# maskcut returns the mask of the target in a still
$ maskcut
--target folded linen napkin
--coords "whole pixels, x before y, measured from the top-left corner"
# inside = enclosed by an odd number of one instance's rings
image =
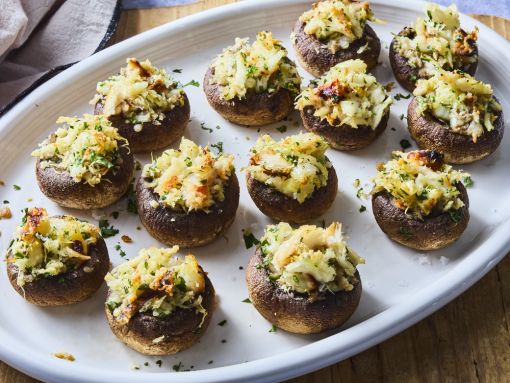
[[[0,71],[0,116],[37,86],[71,65],[102,49],[114,32],[120,15],[120,0],[0,0]]]

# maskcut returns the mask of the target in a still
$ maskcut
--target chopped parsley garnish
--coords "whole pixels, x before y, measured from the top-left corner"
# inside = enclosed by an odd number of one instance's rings
[[[21,190],[21,187],[15,184],[16,185],[13,185],[14,190],[18,191]]]
[[[454,223],[458,223],[461,219],[461,214],[460,210],[450,210],[449,213],[450,218]]]
[[[406,139],[402,139],[400,142],[400,146],[401,146],[403,150],[410,148],[412,146],[410,142]]]
[[[362,187],[358,189],[356,195],[358,199],[361,199],[362,198],[364,194],[363,193],[363,189]]]
[[[363,205],[361,205],[359,209],[360,214],[361,213],[366,211],[367,210],[365,206]]]
[[[222,339],[221,342],[222,343],[226,343],[227,342],[226,339]]]
[[[213,131],[213,129],[206,127],[205,123],[203,121],[201,124],[201,129],[210,132],[208,133],[212,133]]]
[[[403,120],[405,117],[404,113],[403,115],[402,113],[399,118],[401,119],[399,120]]]
[[[411,96],[411,94],[409,94],[406,96],[402,95],[404,94],[399,93],[394,96],[395,101],[396,100],[399,101],[401,99],[409,99]]]
[[[223,152],[223,142],[220,141],[215,144],[213,144],[209,145],[213,148],[217,149],[218,150],[218,154],[224,153]]]
[[[110,214],[114,219],[117,219],[119,216],[119,212],[115,211]]]
[[[462,182],[466,188],[469,188],[473,186],[474,184],[474,183],[470,176],[467,176],[463,178]],[[5,201],[4,202],[5,204]]]
[[[247,249],[249,249],[255,245],[259,244],[259,241],[250,231],[246,230],[243,229],[242,232],[243,232],[243,236],[246,248]]]
[[[212,364],[213,364],[213,360],[210,360],[208,363],[209,365]]]
[[[182,88],[184,88],[191,85],[191,86],[198,87],[200,86],[199,82],[196,81],[196,80],[192,80],[187,83],[183,85],[182,84]]]
[[[182,69],[173,69],[172,72],[175,73],[182,73]]]
[[[136,214],[138,214],[135,191],[134,187],[134,183],[132,182],[129,186],[129,187],[125,195],[126,195],[127,199],[127,205],[126,210],[131,213]]]
[[[276,325],[273,324],[271,328],[268,332],[273,333],[274,333],[278,330],[277,329]]]
[[[227,325],[227,320],[225,319],[221,321],[218,323],[218,325],[223,327],[226,323]]]
[[[117,243],[115,246],[115,250],[117,250],[118,251],[120,256],[123,257],[127,256],[126,255],[126,254],[121,247],[120,243]]]
[[[250,303],[252,303],[250,299],[248,298],[245,299],[241,302],[246,303],[252,304]]]
[[[158,360],[154,363],[157,365],[159,366],[157,367],[161,367],[162,365],[162,360]]]
[[[184,367],[183,366],[182,362],[180,362],[177,364],[172,366],[173,370],[177,372],[182,371],[180,370]]]
[[[99,220],[99,226],[102,238],[107,238],[112,237],[119,233],[119,230],[115,229],[112,224],[110,227],[107,219],[103,219]]]
[[[142,165],[141,165],[140,161],[136,160],[135,163],[135,170],[138,171],[142,169]]]
[[[7,200],[4,200],[3,203],[4,204],[8,204],[11,203]]]
[[[216,125],[215,129],[216,128],[218,130],[222,129],[221,128],[221,126],[220,125]]]
[[[285,133],[287,130],[287,126],[285,125],[283,125],[277,128],[277,130],[281,133]]]

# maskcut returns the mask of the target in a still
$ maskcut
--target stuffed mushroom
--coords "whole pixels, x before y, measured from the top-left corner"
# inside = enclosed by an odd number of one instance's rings
[[[475,79],[468,74],[457,71],[453,72],[439,71],[436,75],[427,80],[419,80],[414,93],[415,97],[409,105],[407,122],[410,134],[420,148],[439,151],[443,154],[446,162],[456,164],[470,163],[484,158],[495,152],[502,140],[504,132],[504,120],[502,108],[494,96],[491,86]]]
[[[36,175],[39,186],[43,194],[61,206],[79,209],[95,209],[105,207],[114,203],[126,192],[132,179],[134,170],[134,159],[127,142],[104,116],[96,116],[85,114],[82,118],[72,117],[60,117],[56,123],[65,125],[50,135],[31,155],[37,158],[36,167]]]
[[[112,125],[118,129],[121,135],[128,140],[132,151],[136,153],[153,151],[164,148],[181,138],[189,120],[190,114],[190,105],[186,94],[178,82],[171,78],[164,69],[158,69],[148,60],[141,62],[134,58],[128,58],[126,67],[120,69],[120,74],[112,76],[106,80],[98,83],[96,89],[97,93],[90,103],[95,106],[95,114],[103,114],[111,121]]]
[[[427,16],[418,18],[413,24],[403,29],[391,42],[389,56],[393,72],[398,82],[409,91],[414,91],[417,79],[426,79],[434,75],[438,68],[449,71],[459,69],[474,76],[478,63],[478,51],[477,47],[478,27],[469,33],[463,30],[460,25],[459,15],[454,4],[447,8],[442,8],[435,4],[427,4],[426,9]]]
[[[296,23],[291,38],[299,62],[308,72],[317,77],[322,75],[335,65],[348,60],[359,59],[365,62],[369,71],[377,65],[381,47],[380,41],[373,29],[368,25],[366,21],[377,21],[368,3],[349,0],[325,0],[313,4],[312,9],[302,14]]]
[[[390,106],[393,101],[385,87],[378,83],[376,77],[366,73],[367,66],[362,60],[349,60],[333,67],[322,77],[315,81],[302,91],[297,100],[296,107],[300,111],[303,122],[306,129],[325,138],[333,148],[346,151],[361,149],[373,142],[386,128],[390,113]]]
[[[178,245],[171,248],[147,248],[140,251],[138,256],[114,268],[105,278],[108,288],[108,294],[105,306],[106,317],[113,333],[130,348],[147,355],[170,355],[190,347],[199,340],[209,325],[215,305],[215,293],[213,285],[193,255],[189,254],[184,257],[177,257]]]
[[[338,181],[334,167],[324,155],[329,146],[325,140],[311,133],[289,136],[279,141],[275,141],[268,135],[261,136],[250,152],[250,164],[246,169],[248,192],[259,209],[266,215],[276,220],[294,223],[304,223],[313,220],[326,212],[334,201],[338,190]]]
[[[442,157],[438,152],[422,150],[407,152],[393,152],[393,160],[378,165],[378,172],[374,180],[374,188],[372,192],[372,201],[373,213],[380,228],[393,240],[405,246],[419,250],[433,250],[442,248],[457,240],[466,229],[469,219],[469,201],[467,192],[462,182],[470,175],[459,171],[453,170],[451,166],[444,163]]]
[[[26,211],[22,222],[8,248],[6,253],[7,273],[10,281],[15,290],[30,303],[41,306],[55,306],[72,304],[85,300],[97,291],[102,284],[103,280],[109,269],[109,257],[106,245],[99,233],[99,229],[95,226],[70,216],[49,216],[44,208],[31,208]]]
[[[137,203],[140,219],[150,234],[155,238],[168,245],[178,245],[182,247],[193,247],[205,245],[213,241],[219,236],[233,223],[239,202],[239,186],[233,163],[233,156],[223,153],[213,154],[208,147],[201,147],[189,140],[183,138],[178,150],[170,149],[143,168],[142,176],[137,183]]]
[[[204,91],[210,105],[227,120],[239,125],[256,126],[265,125],[282,120],[291,112],[294,98],[299,92],[301,80],[295,65],[287,56],[287,50],[282,46],[280,41],[273,38],[271,32],[261,32],[257,34],[256,40],[251,46],[247,38],[242,39],[237,38],[234,45],[224,49],[222,53],[215,58],[206,73],[204,80]]]
[[[294,230],[287,222],[268,226],[255,253],[250,260],[247,270],[247,281],[250,300],[262,316],[277,327],[290,332],[303,334],[318,333],[340,327],[355,311],[359,303],[362,290],[361,279],[356,267],[365,261],[346,245],[341,229],[341,224],[334,222],[327,228],[305,225]]]

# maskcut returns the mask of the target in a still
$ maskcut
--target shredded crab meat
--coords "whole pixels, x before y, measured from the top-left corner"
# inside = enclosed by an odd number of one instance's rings
[[[345,124],[355,129],[360,125],[369,126],[374,130],[378,126],[393,101],[385,88],[377,82],[375,77],[367,73],[367,65],[361,60],[348,60],[333,67],[324,75],[317,80],[316,84],[305,88],[299,96],[296,103],[297,109],[303,110],[307,107],[313,107],[315,116],[327,121],[331,125],[337,126]]]
[[[312,295],[325,291],[337,292],[342,290],[350,291],[358,281],[355,275],[357,265],[364,263],[364,259],[360,257],[346,245],[342,230],[341,223],[333,222],[330,226],[323,228],[310,225],[304,225],[294,230],[288,223],[281,223],[267,226],[264,235],[261,239],[260,246],[263,256],[263,265],[269,273],[269,278],[289,293],[304,293]]]

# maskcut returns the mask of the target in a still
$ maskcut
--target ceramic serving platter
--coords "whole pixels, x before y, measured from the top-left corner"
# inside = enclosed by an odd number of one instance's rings
[[[328,154],[339,176],[339,191],[333,207],[320,220],[342,222],[348,235],[348,243],[366,259],[366,265],[359,266],[363,287],[361,302],[355,314],[339,331],[313,336],[299,336],[280,331],[270,332],[271,324],[262,318],[251,304],[242,302],[247,296],[244,267],[254,250],[245,248],[241,229],[249,228],[258,238],[270,221],[260,213],[248,195],[241,169],[247,164],[248,152],[259,134],[267,133],[278,139],[304,129],[297,113],[279,124],[258,129],[235,126],[226,122],[209,107],[201,87],[187,86],[186,91],[191,101],[192,117],[185,136],[203,145],[222,142],[224,150],[235,154],[236,167],[241,184],[241,199],[235,222],[223,238],[208,246],[193,250],[216,287],[219,302],[210,327],[200,342],[188,350],[171,357],[147,357],[129,349],[113,336],[104,317],[105,288],[86,301],[69,307],[39,308],[26,303],[9,285],[4,264],[0,271],[0,359],[32,376],[49,382],[192,382],[277,381],[317,369],[355,354],[401,331],[444,305],[479,279],[510,250],[510,178],[508,174],[510,134],[506,135],[499,150],[488,159],[462,168],[472,174],[474,186],[469,189],[471,220],[461,239],[447,249],[425,254],[410,250],[391,242],[375,224],[369,201],[357,198],[353,181],[360,178],[362,187],[369,191],[376,163],[389,159],[392,150],[398,150],[402,139],[410,139],[403,118],[409,100],[401,99],[392,106],[388,128],[374,144],[364,150],[348,153],[330,150]],[[95,223],[105,216],[121,233],[106,240],[113,266],[124,260],[114,246],[120,242],[126,258],[133,258],[141,247],[159,245],[141,226],[138,216],[126,210],[126,199],[105,210],[87,212],[61,209],[42,195],[36,185],[33,159],[29,154],[54,128],[59,115],[78,115],[93,110],[89,103],[97,82],[118,71],[127,57],[150,58],[156,65],[169,69],[182,84],[194,80],[201,83],[209,62],[224,47],[232,44],[235,37],[254,37],[259,30],[270,30],[288,47],[290,56],[295,57],[288,39],[295,20],[312,2],[301,0],[248,0],[181,19],[132,38],[100,52],[65,71],[35,90],[0,120],[0,179],[6,183],[0,187],[0,199],[8,201],[14,215],[12,219],[0,221],[0,247],[4,252],[26,206],[46,207],[50,214],[72,214]],[[462,24],[467,28],[479,27],[480,64],[477,77],[492,84],[505,112],[510,113],[510,91],[506,85],[510,82],[510,46],[501,36],[471,18],[463,15]],[[382,42],[381,63],[374,72],[383,84],[394,81],[388,62],[388,48],[392,35],[423,12],[424,3],[415,1],[375,0],[371,4],[377,17],[386,23],[373,25]],[[76,357],[74,363],[52,356],[57,352],[68,352]],[[129,235],[135,242],[126,245],[119,239],[122,234]],[[150,161],[150,156],[139,156],[142,165]],[[408,94],[396,85],[392,93]],[[311,77],[300,69],[306,84]],[[113,211],[120,212],[117,220],[110,216]],[[368,209],[359,213],[362,204]],[[227,321],[222,327],[216,323]]]

